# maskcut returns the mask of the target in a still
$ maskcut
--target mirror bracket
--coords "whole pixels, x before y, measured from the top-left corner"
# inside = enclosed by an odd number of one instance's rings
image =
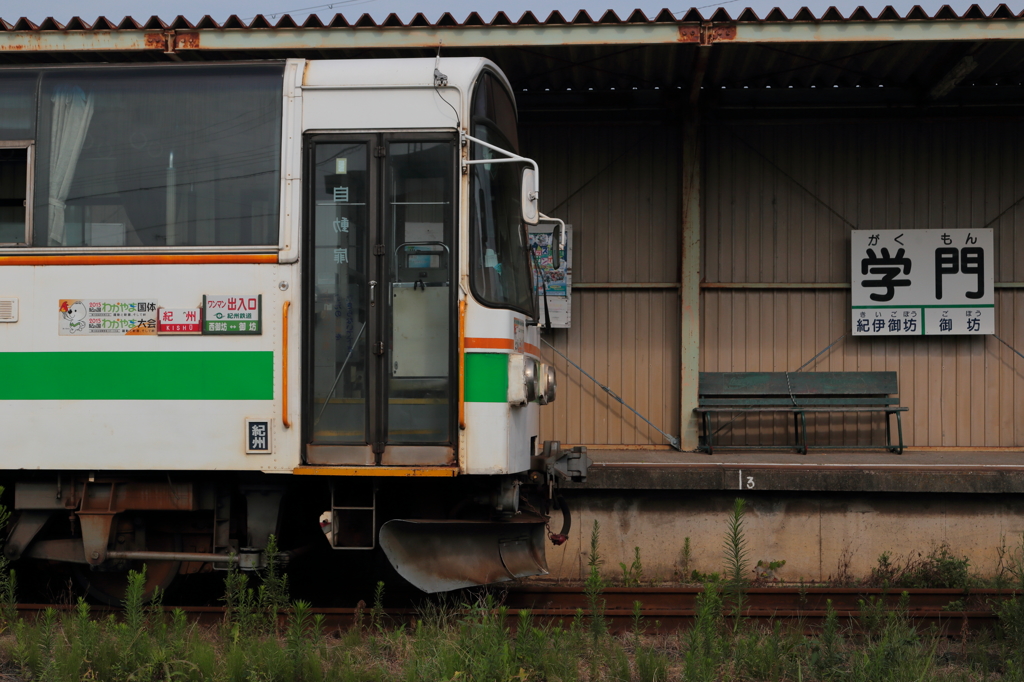
[[[539,220],[539,171],[538,164],[534,160],[500,148],[485,141],[460,131],[461,144],[464,148],[469,143],[475,143],[502,155],[502,158],[486,159],[461,159],[463,174],[467,174],[469,166],[483,164],[508,163],[523,163],[531,167],[523,173],[524,182],[522,197],[523,208],[522,213],[523,221],[530,225],[536,225]]]

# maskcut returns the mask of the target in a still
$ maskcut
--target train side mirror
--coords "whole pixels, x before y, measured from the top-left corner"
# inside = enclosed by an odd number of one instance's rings
[[[539,208],[539,192],[537,188],[537,180],[536,171],[531,168],[525,168],[522,173],[521,196],[521,210],[523,222],[529,225],[538,225],[540,215]]]
[[[546,223],[555,223],[550,238],[551,268],[557,270],[562,266],[562,251],[566,248],[567,236],[566,225],[561,219],[555,218],[551,218],[541,213],[539,218]]]
[[[561,253],[563,246],[562,241],[562,232],[561,225],[556,225],[553,230],[551,236],[551,247],[552,269],[556,270],[561,267]]]

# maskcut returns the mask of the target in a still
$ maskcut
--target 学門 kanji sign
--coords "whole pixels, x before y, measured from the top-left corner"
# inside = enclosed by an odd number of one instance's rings
[[[993,229],[920,230],[855,230],[851,232],[852,314],[853,334],[861,336],[987,334],[995,334],[994,301]]]

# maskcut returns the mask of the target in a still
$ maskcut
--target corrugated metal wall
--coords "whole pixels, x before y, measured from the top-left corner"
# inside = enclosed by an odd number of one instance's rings
[[[781,125],[718,125],[707,129],[702,272],[706,283],[849,283],[849,229],[994,228],[997,257],[996,335],[1024,351],[1024,288],[999,288],[998,283],[1024,282],[1024,132],[1015,120],[938,123],[920,121]],[[898,371],[901,401],[911,409],[903,416],[906,443],[917,446],[1024,447],[1024,361],[990,335],[947,338],[858,339],[848,336],[805,371]],[[705,288],[702,296],[701,371],[793,371],[851,328],[849,289],[764,289],[738,288]],[[833,416],[820,418],[816,441],[827,442],[831,425],[833,441],[856,432],[861,442],[880,438],[881,416],[869,417]],[[737,419],[718,435],[741,443],[755,432],[774,433],[779,443],[792,438],[788,420]]]
[[[678,283],[680,257],[678,132],[674,127],[646,124],[554,125],[525,126],[521,134],[521,149],[538,160],[541,170],[541,205],[546,214],[563,218],[574,230],[573,282],[611,286],[636,283]],[[554,345],[668,433],[679,432],[679,298],[677,289],[578,288],[573,291],[571,329],[544,334]],[[662,444],[664,439],[544,346],[545,361],[553,363],[558,373],[558,397],[551,407],[542,410],[541,438],[594,445]]]

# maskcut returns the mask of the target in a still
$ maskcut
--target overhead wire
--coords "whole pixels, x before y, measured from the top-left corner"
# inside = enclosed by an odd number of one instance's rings
[[[275,18],[280,15],[289,14],[296,12],[300,12],[312,10],[327,9],[333,9],[335,5],[342,5],[347,6],[367,4],[375,0],[337,0],[339,1],[319,5],[280,11],[270,12],[262,12],[263,15]],[[242,20],[248,22],[256,18],[254,16]]]
[[[628,404],[610,388],[599,381],[594,377],[588,373],[580,366],[559,350],[546,339],[540,338],[544,343],[567,362],[596,384],[610,396],[620,404],[633,413],[642,420],[659,433],[664,436],[671,446],[677,450],[681,449],[680,439],[667,433],[659,428],[643,415]]]
[[[739,0],[725,0],[724,2],[716,3],[702,6],[694,8],[688,8],[673,12],[673,15],[679,15],[684,14],[692,9],[700,10],[701,9],[705,9],[713,7],[718,7],[726,4],[730,4]]]

